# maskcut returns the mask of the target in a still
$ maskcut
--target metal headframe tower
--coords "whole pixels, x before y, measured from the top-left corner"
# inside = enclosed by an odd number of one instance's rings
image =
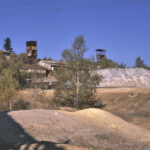
[[[97,49],[96,52],[96,58],[98,63],[100,64],[102,60],[103,60],[106,55],[106,50],[102,49]]]

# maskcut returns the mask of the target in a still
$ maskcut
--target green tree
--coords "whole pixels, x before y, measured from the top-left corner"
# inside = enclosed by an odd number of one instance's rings
[[[117,62],[112,61],[111,59],[107,59],[107,57],[104,57],[102,61],[101,62],[101,68],[114,68],[118,66]]]
[[[47,57],[44,57],[43,60],[47,60]]]
[[[0,97],[1,109],[6,110],[8,110],[8,108],[11,112],[12,106],[13,96],[19,87],[19,83],[18,83],[17,79],[13,78],[13,76],[12,72],[8,69],[4,69],[1,74],[0,77]]]
[[[39,58],[38,57],[37,62],[41,61],[41,58]]]
[[[82,107],[87,104],[87,103],[93,99],[93,95],[96,90],[96,86],[99,84],[100,80],[100,76],[99,76],[94,72],[97,66],[93,59],[88,59],[84,58],[84,54],[87,50],[83,36],[79,36],[75,38],[75,39],[71,49],[65,50],[62,52],[62,56],[64,63],[59,67],[55,73],[56,81],[54,84],[55,93],[54,96],[54,101],[59,103],[62,105],[72,106],[77,108]]]
[[[0,73],[1,73],[3,69],[8,67],[9,64],[8,61],[7,61],[5,56],[1,53],[0,54]]]
[[[17,54],[12,53],[11,56],[12,57],[8,60],[6,59],[4,55],[0,54],[0,109],[3,110],[11,110],[12,106],[13,99],[13,95],[15,95],[15,92],[24,85],[25,81],[25,77],[20,71],[24,63],[22,62],[24,61],[20,61],[19,56],[15,55]]]
[[[20,53],[18,56],[18,61],[24,63],[24,64],[28,63],[28,58],[26,53]]]
[[[52,61],[52,58],[50,57],[46,60]]]
[[[120,63],[119,65],[118,63],[118,68],[126,68],[126,64],[122,63]]]
[[[4,47],[6,51],[13,52],[13,50],[11,46],[11,42],[10,38],[7,37],[5,40]]]
[[[106,59],[108,58],[106,57],[105,56],[101,62],[101,68],[126,68],[126,65],[124,63],[120,63],[120,64],[110,59]]]
[[[52,58],[50,56],[49,58],[45,57],[44,56],[43,60],[47,60],[52,61]]]
[[[145,67],[144,60],[142,60],[140,56],[136,58],[135,63],[135,67],[138,68],[144,68]]]
[[[21,88],[24,87],[25,83],[26,74],[25,73],[20,71],[25,63],[26,61],[26,56],[24,54],[20,54],[19,56],[13,53],[12,55],[11,53],[11,58],[8,62],[9,64],[8,68],[12,73],[13,78],[17,80],[18,81]],[[20,57],[22,57],[25,59],[20,59]]]

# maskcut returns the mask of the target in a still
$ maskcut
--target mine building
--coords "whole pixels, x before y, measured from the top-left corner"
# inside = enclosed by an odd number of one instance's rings
[[[35,41],[27,41],[26,44],[26,48],[28,60],[28,63],[33,64],[31,63],[36,63],[37,51],[37,42]]]
[[[26,75],[26,86],[44,88],[50,88],[52,83],[56,80],[55,79],[52,75],[51,72],[55,71],[60,65],[60,62],[56,61],[40,60],[42,61],[37,62],[37,42],[35,41],[27,41],[26,44],[26,48],[27,56],[28,60],[26,64],[25,63],[21,70],[22,74],[24,72]]]
[[[51,70],[42,66],[38,64],[25,64],[23,68],[22,67],[21,72],[26,74],[26,87],[31,87],[46,88],[50,88],[53,81],[55,80],[53,76],[50,75],[51,71]]]
[[[57,69],[63,62],[57,61],[41,60],[38,64],[51,72],[52,71],[56,71]],[[49,73],[47,71],[47,77]]]
[[[96,55],[97,63],[100,64],[101,64],[101,62],[104,58],[106,55],[106,50],[102,49],[97,49],[96,51]]]

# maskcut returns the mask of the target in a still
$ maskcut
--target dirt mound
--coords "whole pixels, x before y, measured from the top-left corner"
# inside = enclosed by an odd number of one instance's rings
[[[150,88],[98,88],[96,93],[95,95],[96,99],[100,99],[100,100],[105,107],[103,107],[103,109],[112,113],[118,116],[127,121],[148,129],[150,129],[150,103]],[[43,91],[38,89],[25,89],[27,90],[20,91],[18,95],[20,94],[21,95],[20,97],[26,101],[30,101],[32,107],[29,109],[42,108],[46,108],[46,106],[45,104],[41,104],[37,99],[39,93],[45,92],[48,97],[50,98],[54,97],[53,96],[54,91],[52,90]],[[72,109],[64,108],[60,108],[61,110],[72,111],[74,110]]]
[[[126,122],[112,114],[108,112],[102,110],[96,109],[87,109],[79,111],[73,112],[69,112],[53,110],[31,110],[21,111],[5,112],[1,113],[0,122],[0,140],[1,146],[5,144],[10,145],[16,145],[18,149],[21,149],[23,145],[27,147],[26,150],[30,150],[28,148],[36,145],[39,145],[38,148],[43,145],[44,148],[41,148],[41,150],[45,150],[48,145],[53,149],[63,150],[68,149],[72,150],[73,148],[77,150],[82,149],[90,149],[94,150],[97,149],[102,150],[109,149],[120,150],[133,149],[140,150],[142,149],[149,150],[150,146],[150,131],[141,128],[135,125]],[[42,143],[43,140],[46,143]],[[35,150],[35,148],[32,149]]]
[[[112,114],[106,111],[100,110],[101,109],[96,109],[92,108],[94,109],[87,109],[76,112],[77,115],[78,113],[78,116],[82,116],[82,117],[87,119],[88,121],[92,122],[92,124],[96,126],[104,129],[104,128],[108,131],[114,131],[115,129],[115,132],[122,135],[123,136],[132,138],[137,139],[141,141],[149,141],[150,143],[150,130],[147,135],[147,130],[145,130],[127,122]]]

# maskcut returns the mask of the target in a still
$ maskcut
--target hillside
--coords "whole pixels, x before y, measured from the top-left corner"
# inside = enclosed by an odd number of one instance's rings
[[[54,90],[45,90],[45,91],[38,89],[27,89],[18,92],[18,99],[23,99],[30,102],[34,107],[29,108],[34,110],[24,110],[8,112],[0,112],[0,149],[5,150],[10,150],[14,149],[21,150],[50,150],[48,149],[57,150],[130,150],[149,150],[150,148],[150,86],[149,88],[150,71],[143,69],[132,68],[130,69],[105,69],[99,70],[99,74],[104,76],[101,84],[101,88],[97,88],[95,98],[100,100],[103,105],[103,110],[93,108],[72,112],[67,112],[60,110],[43,110],[46,108],[45,104],[39,104],[41,96],[40,94],[44,92],[49,98],[53,97]],[[37,109],[42,108],[44,109]]]
[[[123,120],[108,112],[102,110],[96,109],[86,109],[81,111],[73,112],[68,112],[53,110],[37,110],[15,111],[7,113],[5,112],[1,113],[0,126],[0,145],[3,150],[11,148],[23,150],[46,150],[50,149],[55,150],[87,150],[109,150],[107,149],[116,150],[128,150],[126,149],[135,150],[149,150],[150,146],[150,131],[139,127]]]
[[[136,88],[130,87],[125,87],[127,88],[120,87],[122,88],[98,88],[95,94],[95,99],[97,99],[102,103],[104,107],[101,109],[103,109],[112,113],[118,116],[127,121],[148,129],[150,129],[150,103],[150,88],[148,87],[134,87]],[[32,106],[31,109],[40,108],[47,108],[44,104],[40,104],[38,100],[41,96],[39,98],[39,93],[42,93],[43,91],[39,89],[27,89],[22,91],[18,92],[18,99],[23,99],[30,102]],[[53,96],[54,91],[52,90],[46,90],[45,93],[49,98],[52,98]]]
[[[101,88],[97,89],[96,96],[95,94],[96,99],[101,99],[99,100],[103,103],[104,107],[103,109],[112,113],[120,117],[125,120],[133,123],[147,129],[150,129],[150,88],[142,88],[138,87],[140,88]]]

